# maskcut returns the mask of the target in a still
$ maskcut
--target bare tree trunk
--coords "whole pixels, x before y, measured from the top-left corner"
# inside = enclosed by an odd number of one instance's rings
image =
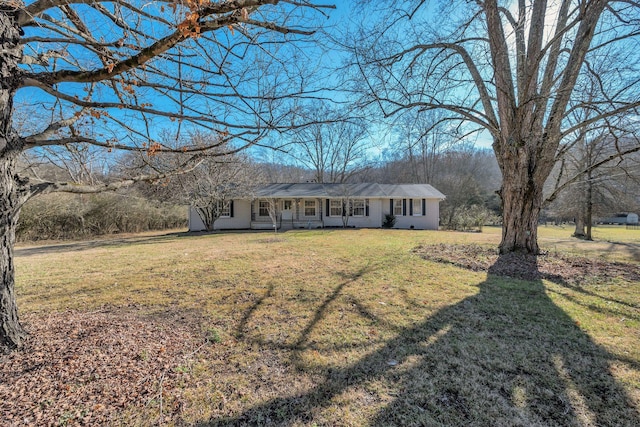
[[[537,227],[542,201],[542,186],[535,186],[531,181],[522,186],[517,182],[511,181],[510,176],[505,176],[501,191],[503,208],[502,240],[499,247],[500,253],[519,252],[538,254],[539,250],[537,242]]]
[[[584,239],[586,238],[585,229],[585,216],[584,211],[581,205],[575,219],[575,230],[573,234],[573,237]]]
[[[195,209],[198,215],[202,221],[205,227],[207,232],[211,232],[214,231],[214,224],[217,218],[214,214],[213,210],[209,207],[196,207]]]
[[[586,216],[585,220],[586,224],[586,231],[585,240],[592,240],[593,209],[593,190],[592,175],[590,170],[587,175],[587,180],[586,203]]]
[[[572,236],[580,239],[585,239],[585,225],[586,209],[587,201],[586,199],[587,195],[585,177],[578,182],[576,191],[577,199],[576,201],[577,209],[574,220],[575,226],[574,232]],[[582,163],[579,167],[584,168],[584,164],[589,162],[583,158]]]
[[[0,274],[2,274],[2,282],[0,286],[0,349],[12,349],[20,347],[26,335],[19,321],[14,285],[15,272],[13,258],[13,253],[15,238],[15,233],[19,211],[19,199],[14,178],[15,160],[3,155],[0,159],[0,249],[1,253],[0,262]]]
[[[0,191],[0,272],[2,279],[0,286],[0,349],[11,349],[20,347],[26,334],[19,322],[14,286],[15,270],[13,260],[13,251],[15,240],[15,233],[20,207],[20,201],[19,184],[16,180],[15,161],[20,148],[20,141],[12,126],[13,98],[15,91],[14,80],[19,77],[18,61],[22,55],[22,49],[19,43],[20,31],[15,21],[14,11],[8,6],[0,5]]]
[[[540,160],[529,154],[526,148],[513,150],[510,156],[505,156],[501,166],[503,178],[500,194],[502,201],[503,216],[502,239],[499,247],[500,253],[521,252],[539,254],[539,247],[537,243],[537,229],[543,198],[544,174],[539,174],[535,166],[542,167]]]

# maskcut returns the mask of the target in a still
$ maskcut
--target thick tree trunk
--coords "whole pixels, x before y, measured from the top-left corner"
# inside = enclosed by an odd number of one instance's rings
[[[7,349],[14,349],[20,347],[26,334],[19,322],[17,306],[14,288],[14,276],[15,272],[13,260],[13,251],[15,239],[15,232],[19,211],[19,202],[14,179],[14,160],[2,156],[0,160],[0,271],[2,277],[2,283],[0,283],[0,348]]]
[[[581,181],[577,186],[575,194],[577,197],[577,203],[576,201],[577,209],[575,212],[575,219],[574,217],[575,228],[574,232],[572,236],[581,239],[585,239],[585,228],[586,206],[587,203],[585,199],[586,195],[585,182]]]
[[[494,150],[498,159],[503,178],[500,192],[503,214],[502,240],[499,246],[500,253],[519,252],[534,254],[539,254],[540,250],[537,241],[537,229],[543,202],[543,190],[544,184],[550,173],[554,163],[553,155],[549,155],[548,151],[555,152],[555,147],[551,145],[548,139],[530,137],[513,141],[512,138],[494,143]],[[523,133],[519,128],[516,134]],[[540,149],[546,145],[545,149]]]
[[[585,221],[584,214],[582,209],[578,210],[578,214],[575,219],[575,230],[573,234],[573,237],[584,239],[586,235],[585,232]]]
[[[502,199],[503,215],[502,240],[499,247],[500,253],[519,252],[538,254],[539,250],[537,239],[537,228],[542,202],[542,184],[536,184],[528,175],[526,171],[514,169],[503,171],[503,182],[500,193]]]
[[[21,202],[19,183],[16,178],[15,167],[16,158],[21,148],[19,139],[12,127],[13,101],[16,86],[15,82],[19,75],[18,62],[22,55],[22,49],[19,43],[20,31],[15,20],[15,12],[8,5],[0,5],[0,253],[0,272],[2,279],[0,286],[0,349],[11,349],[20,347],[26,334],[19,322],[14,287],[14,275],[13,250],[15,239],[15,233]]]

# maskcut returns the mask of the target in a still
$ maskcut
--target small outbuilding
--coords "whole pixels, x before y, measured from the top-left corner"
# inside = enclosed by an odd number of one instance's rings
[[[226,201],[228,208],[222,210],[223,214],[214,224],[214,230],[235,229],[310,229],[329,227],[341,227],[378,228],[391,225],[389,221],[393,219],[393,228],[432,230],[437,230],[439,225],[439,203],[445,199],[444,195],[429,184],[384,184],[372,183],[350,184],[324,183],[294,183],[292,184],[270,184],[257,188],[251,198],[242,198]],[[207,230],[195,208],[189,207],[189,231]]]
[[[619,225],[638,224],[639,219],[638,214],[632,213],[619,213],[612,217],[603,218],[598,221],[598,223],[603,224],[615,224]]]

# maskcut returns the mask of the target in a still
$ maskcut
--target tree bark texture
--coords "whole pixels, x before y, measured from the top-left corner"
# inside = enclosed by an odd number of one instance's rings
[[[13,258],[16,227],[21,205],[20,182],[16,175],[16,159],[20,149],[20,140],[12,125],[13,99],[16,89],[15,81],[19,76],[18,62],[22,55],[22,49],[19,43],[20,30],[16,23],[15,12],[3,5],[0,9],[0,253],[0,272],[2,279],[0,286],[0,349],[11,349],[20,347],[26,334],[19,322],[14,286],[15,272]]]
[[[575,217],[575,230],[573,234],[573,237],[584,239],[586,238],[585,229],[585,216],[581,205]]]
[[[509,149],[509,153],[502,156],[502,162],[500,162],[503,178],[500,194],[502,200],[503,216],[502,239],[499,247],[500,253],[517,252],[523,252],[535,254],[539,254],[539,247],[537,241],[537,227],[543,200],[543,188],[546,174],[537,174],[537,159],[531,152],[530,147],[518,147],[514,146]]]
[[[586,224],[586,231],[585,240],[593,240],[592,236],[593,214],[593,188],[592,173],[590,170],[587,174],[586,204],[586,216],[585,220]]]
[[[537,227],[543,200],[543,187],[552,170],[562,135],[561,126],[571,97],[602,11],[608,0],[594,0],[588,4],[578,20],[575,36],[565,63],[559,63],[559,54],[562,43],[562,33],[567,25],[568,1],[563,2],[556,21],[556,39],[549,46],[549,51],[543,51],[545,32],[544,18],[547,5],[545,0],[533,1],[528,39],[526,43],[522,31],[525,27],[523,20],[516,29],[516,79],[511,65],[510,46],[503,24],[502,12],[496,0],[487,0],[484,5],[496,92],[497,119],[492,131],[494,138],[493,146],[503,177],[503,182],[500,192],[503,208],[503,228],[500,253],[523,252],[538,254]],[[525,17],[524,2],[519,4],[521,17]]]
[[[0,348],[11,349],[20,347],[26,334],[19,322],[14,286],[15,269],[13,259],[13,253],[15,238],[15,233],[19,212],[19,199],[14,178],[15,160],[1,156],[0,161],[0,272],[2,276],[2,283],[0,283]]]

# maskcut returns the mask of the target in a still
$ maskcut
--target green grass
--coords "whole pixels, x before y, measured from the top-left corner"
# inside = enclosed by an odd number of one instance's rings
[[[484,233],[456,233],[432,231],[373,230],[294,231],[275,235],[268,233],[231,233],[204,235],[149,235],[128,239],[45,247],[20,247],[16,261],[20,312],[37,315],[68,310],[92,311],[105,307],[115,310],[136,310],[151,319],[166,313],[191,313],[200,319],[198,328],[208,342],[191,365],[180,367],[192,377],[173,399],[180,399],[181,411],[163,422],[196,425],[485,425],[489,426],[606,425],[640,425],[640,284],[617,278],[608,281],[592,280],[576,286],[546,281],[520,281],[424,260],[411,251],[418,245],[439,243],[497,245],[501,230],[487,227]],[[639,269],[640,232],[597,227],[595,243],[570,239],[571,228],[540,227],[540,244],[544,250],[632,263]],[[148,424],[157,421],[157,408],[150,404],[145,411],[125,412],[126,423]]]

